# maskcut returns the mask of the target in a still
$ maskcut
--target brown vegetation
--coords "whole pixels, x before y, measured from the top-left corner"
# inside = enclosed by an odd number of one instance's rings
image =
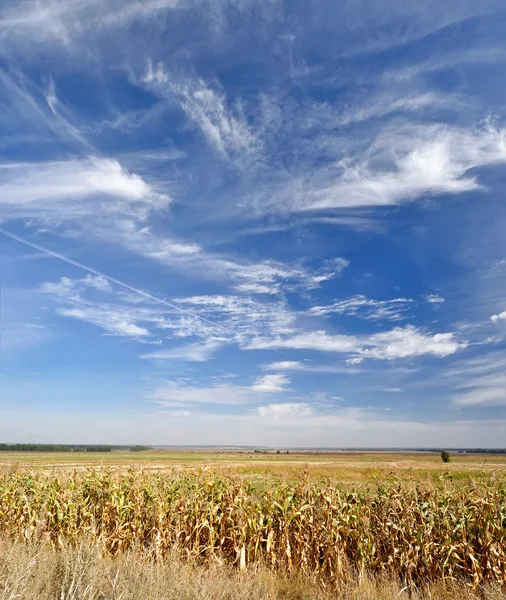
[[[65,546],[55,549],[42,545],[0,542],[0,599],[5,600],[394,600],[504,600],[505,596],[498,587],[485,587],[478,592],[461,583],[439,582],[418,590],[401,587],[398,582],[366,577],[356,578],[335,588],[324,588],[309,576],[304,578],[275,573],[262,568],[241,572],[216,565],[198,567],[190,562],[171,557],[155,562],[131,551],[114,558],[103,556],[97,547],[85,545]]]
[[[456,487],[449,481],[439,487],[405,482],[367,489],[341,490],[330,484],[320,485],[303,476],[295,485],[267,480],[261,482],[207,472],[186,473],[172,476],[138,472],[89,471],[71,474],[9,473],[0,477],[0,528],[9,539],[48,544],[55,548],[79,545],[86,541],[114,557],[133,551],[149,559],[164,560],[168,557],[191,560],[192,564],[232,567],[241,572],[260,568],[279,573],[310,577],[323,585],[341,588],[363,576],[396,581],[402,586],[419,587],[435,582],[461,582],[473,587],[506,583],[506,493],[501,484],[480,483],[470,487]]]

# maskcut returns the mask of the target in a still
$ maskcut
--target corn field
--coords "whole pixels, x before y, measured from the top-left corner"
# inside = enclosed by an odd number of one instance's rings
[[[418,585],[442,579],[464,581],[473,586],[489,583],[506,583],[506,491],[501,483],[482,483],[466,488],[458,488],[449,483],[439,488],[407,483],[395,483],[368,489],[338,489],[332,485],[315,483],[304,475],[294,484],[266,480],[264,484],[208,472],[167,475],[131,471],[123,474],[111,471],[92,470],[75,474],[12,473],[0,475],[0,527],[5,538],[47,541],[56,547],[81,543],[88,538],[113,557],[128,550],[142,553],[155,559],[174,554],[203,563],[230,564],[244,570],[260,565],[279,571],[308,574],[330,583],[344,582],[350,574],[364,573],[394,578],[407,585]]]

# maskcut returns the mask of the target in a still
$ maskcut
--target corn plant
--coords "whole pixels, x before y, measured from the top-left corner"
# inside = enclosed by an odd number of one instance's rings
[[[165,475],[130,471],[122,473],[105,470],[65,474],[11,473],[0,476],[0,527],[4,535],[12,538],[45,540],[56,547],[69,543],[77,545],[88,539],[99,543],[105,552],[116,555],[129,550],[139,551],[158,559],[176,551],[181,557],[203,562],[229,563],[243,570],[262,563],[272,569],[310,574],[329,582],[340,583],[353,571],[395,577],[405,584],[418,585],[441,579],[465,581],[474,586],[490,583],[506,584],[506,493],[502,483],[482,483],[459,489],[449,481],[439,487],[403,482],[395,482],[369,489],[340,489],[330,484],[317,484],[304,475],[294,484],[271,481],[260,487],[251,481],[203,471],[192,473]]]

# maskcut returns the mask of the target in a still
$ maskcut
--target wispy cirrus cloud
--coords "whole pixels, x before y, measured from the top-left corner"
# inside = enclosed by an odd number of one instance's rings
[[[53,44],[73,49],[80,49],[83,38],[93,35],[108,34],[111,30],[126,26],[134,20],[156,17],[160,12],[170,10],[180,4],[180,0],[149,0],[142,2],[131,0],[124,2],[109,0],[102,2],[95,0],[50,0],[43,5],[23,4],[7,5],[0,11],[0,29],[12,42],[13,37],[19,46],[29,46],[29,40],[37,39],[38,43]]]
[[[126,337],[134,339],[142,338],[151,336],[149,330],[136,324],[133,317],[127,312],[118,309],[114,310],[109,306],[86,306],[71,308],[64,308],[58,309],[58,314],[64,317],[68,317],[87,322],[104,330],[110,335],[115,336]]]
[[[241,386],[225,383],[214,386],[191,386],[187,385],[183,386],[176,382],[169,382],[159,386],[148,395],[148,398],[153,399],[158,405],[169,407],[179,407],[203,404],[232,405],[243,405],[253,401],[255,394],[248,386]]]
[[[238,343],[268,330],[282,334],[292,333],[296,315],[289,310],[284,301],[264,303],[247,297],[214,295],[177,298],[170,301],[160,300],[142,291],[139,295],[127,285],[126,291],[104,276],[90,274],[83,278],[73,279],[65,277],[56,282],[44,282],[40,287],[40,291],[54,299],[56,314],[92,324],[109,334],[171,345],[156,352],[146,353],[140,356],[156,360],[177,359],[200,362],[206,360],[225,343]],[[192,337],[202,341],[188,343]]]
[[[63,278],[58,282],[45,282],[40,287],[40,291],[54,297],[57,303],[56,313],[62,316],[89,323],[99,328],[109,335],[135,339],[151,337],[150,331],[144,326],[140,326],[140,321],[152,321],[152,315],[145,310],[132,309],[125,304],[117,303],[113,304],[98,300],[92,301],[83,298],[83,294],[88,290],[92,290],[96,292],[109,294],[112,290],[109,282],[103,277],[89,275],[82,279],[73,280],[68,278]]]
[[[442,374],[448,381],[452,390],[452,403],[459,408],[495,406],[503,405],[505,397],[505,364],[504,357],[499,352],[491,352],[482,356],[459,361],[450,369]]]
[[[169,361],[200,362],[205,362],[212,359],[220,348],[226,343],[226,339],[211,338],[211,339],[204,339],[194,343],[186,344],[157,351],[141,354],[141,358],[164,362]]]
[[[433,355],[442,357],[452,354],[466,347],[467,343],[463,341],[457,341],[454,333],[447,333],[427,334],[412,326],[408,326],[368,336],[348,335],[331,335],[323,331],[316,331],[296,334],[291,336],[272,338],[256,338],[245,347],[251,349],[278,349],[282,348],[298,350],[314,350],[324,352],[332,352],[351,355],[350,361],[354,363],[360,362],[365,358],[388,360],[426,355]]]
[[[267,371],[289,372],[291,371],[307,373],[334,374],[344,374],[349,375],[361,372],[360,367],[352,367],[348,365],[328,364],[315,364],[309,360],[299,361],[288,360],[284,361],[278,361],[263,365],[263,369]]]
[[[251,160],[253,154],[261,148],[261,141],[254,133],[246,121],[239,102],[232,108],[228,107],[223,91],[211,88],[206,82],[199,78],[185,78],[166,72],[161,63],[154,67],[152,63],[148,61],[147,70],[141,81],[151,90],[162,97],[177,102],[188,118],[201,132],[210,145],[226,158],[233,158],[238,165],[247,160]]]
[[[304,364],[299,361],[278,361],[264,366],[265,370],[286,371],[294,370],[298,370],[304,368]]]
[[[255,404],[271,394],[278,394],[287,390],[290,380],[282,374],[268,375],[258,379],[252,385],[240,385],[228,383],[222,383],[212,386],[203,385],[199,386],[191,385],[183,385],[178,382],[167,382],[157,387],[147,396],[160,405],[173,407],[189,405],[208,404],[234,405]]]
[[[466,129],[444,125],[408,125],[388,128],[381,132],[366,150],[350,158],[345,158],[337,163],[334,168],[326,169],[302,183],[300,193],[295,196],[290,207],[294,211],[319,211],[365,207],[382,207],[411,201],[424,196],[461,193],[483,189],[474,173],[469,173],[473,168],[506,163],[506,130],[486,123],[482,128]]]
[[[125,295],[116,296],[111,302],[110,296],[112,292],[110,282],[101,277],[89,275],[81,280],[63,279],[56,283],[44,283],[40,290],[55,297],[58,315],[91,323],[109,334],[137,339],[142,338],[160,343],[171,340],[171,347],[155,352],[142,354],[142,357],[156,360],[177,359],[193,361],[205,361],[225,343],[234,343],[245,349],[284,349],[330,352],[347,355],[350,363],[359,363],[365,358],[388,360],[425,355],[448,356],[467,346],[466,342],[457,340],[454,333],[427,334],[409,326],[367,336],[349,335],[332,335],[324,331],[297,332],[296,316],[281,303],[274,305],[236,296],[206,296],[172,299],[175,308],[156,306],[148,301],[141,304]],[[266,366],[267,370],[278,370],[276,374],[263,376],[255,385],[260,389],[274,391],[283,389],[287,381],[283,371],[294,370],[310,370],[332,372],[334,368],[308,365],[297,361],[282,361]],[[173,341],[195,336],[205,341],[192,343],[177,347]],[[266,331],[277,332],[276,337],[265,338]],[[86,297],[91,290],[93,297]],[[183,315],[175,309],[181,308]]]
[[[175,257],[173,253],[167,254],[160,251],[157,258],[162,262],[172,266],[191,270],[193,274],[205,279],[221,280],[228,281],[235,290],[242,293],[247,297],[253,294],[262,294],[274,296],[279,296],[286,292],[296,292],[313,290],[319,287],[325,282],[338,277],[349,264],[346,259],[338,258],[323,262],[322,266],[315,268],[310,268],[303,265],[290,263],[269,259],[253,262],[203,251],[190,256],[181,258]],[[156,251],[149,255],[154,256]]]
[[[111,285],[108,280],[101,276],[88,275],[81,279],[73,279],[66,277],[62,277],[58,282],[44,282],[40,287],[41,291],[64,299],[69,298],[77,297],[78,294],[88,288],[106,292],[111,291]]]
[[[284,301],[280,300],[276,302],[260,302],[251,297],[216,295],[206,295],[174,299],[178,306],[194,311],[208,319],[218,322],[231,331],[237,340],[250,339],[260,332],[271,331],[277,331],[280,335],[293,332],[296,319],[295,313],[290,310]]]
[[[333,304],[325,306],[314,306],[309,309],[309,314],[316,316],[323,316],[331,314],[341,314],[355,316],[367,320],[389,320],[398,321],[406,318],[405,314],[413,300],[405,298],[397,298],[389,300],[376,300],[368,298],[362,294],[345,300],[334,302]]]
[[[96,218],[100,215],[120,214],[125,212],[141,216],[154,209],[167,206],[170,202],[170,198],[167,194],[157,191],[140,177],[127,171],[114,159],[95,158],[89,159],[31,163],[0,163],[0,217],[4,220],[26,218],[60,222],[70,219],[86,217]]]

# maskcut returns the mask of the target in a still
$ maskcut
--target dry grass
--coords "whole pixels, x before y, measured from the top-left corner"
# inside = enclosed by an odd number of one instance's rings
[[[226,474],[263,477],[272,476],[289,480],[296,480],[302,469],[308,469],[314,479],[329,479],[335,483],[355,484],[372,482],[389,478],[398,478],[437,483],[440,477],[451,476],[455,483],[470,484],[473,479],[485,480],[504,479],[506,475],[506,455],[485,455],[453,454],[451,463],[443,464],[438,454],[422,453],[395,453],[292,452],[288,454],[209,451],[149,451],[136,453],[126,452],[97,453],[77,452],[56,453],[32,452],[0,452],[0,471],[8,470],[17,464],[17,468],[47,471],[85,470],[89,468],[112,468],[125,471],[132,467],[161,472],[177,469],[181,471],[191,470],[198,466],[208,467]]]
[[[341,584],[338,588],[326,589],[310,578],[289,577],[262,569],[241,573],[225,567],[214,566],[200,567],[169,556],[162,561],[154,562],[131,552],[123,554],[114,559],[102,555],[98,547],[80,546],[64,546],[56,550],[46,546],[4,542],[0,546],[0,599],[6,600],[394,600],[504,600],[506,596],[498,588],[488,587],[475,591],[464,585],[450,582],[433,584],[422,590],[401,588],[397,582],[363,577]]]

